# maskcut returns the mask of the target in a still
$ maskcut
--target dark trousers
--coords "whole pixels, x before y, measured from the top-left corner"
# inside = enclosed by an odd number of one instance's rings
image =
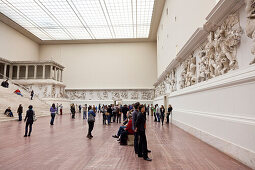
[[[162,125],[163,127],[164,117],[164,116],[161,116]]]
[[[18,113],[19,119],[19,121],[22,121],[22,113]]]
[[[87,136],[92,136],[91,133],[93,129],[94,125],[94,122],[88,122],[89,125],[88,134]]]
[[[28,128],[29,125],[29,135],[28,133],[29,137],[32,131],[32,123],[30,123],[26,122],[25,131],[25,136],[27,136]]]
[[[103,124],[106,124],[107,117],[104,113],[103,116]]]
[[[117,121],[116,120],[116,114],[113,114],[113,122]]]
[[[134,135],[134,147],[135,153],[138,153],[138,144],[139,136],[138,132],[135,132]]]
[[[121,115],[119,114],[117,114],[117,123],[121,123]]]
[[[31,95],[31,100],[33,100],[33,95]]]
[[[55,114],[56,113],[51,113],[51,119],[50,124],[53,125],[54,124]]]
[[[118,130],[117,134],[118,138],[125,130],[126,126],[120,126],[119,130]]]
[[[108,126],[111,122],[111,116],[109,114],[107,117],[108,121]]]
[[[167,113],[167,118],[166,116],[167,120],[167,123],[169,123],[169,117],[171,113]]]
[[[156,113],[158,123],[159,121],[160,123],[160,114],[158,113]]]
[[[157,117],[155,111],[154,113],[154,121],[156,122],[157,121]]]
[[[75,116],[75,113],[72,113],[72,117],[74,120]]]
[[[138,132],[139,137],[138,146],[138,156],[143,156],[144,159],[148,158],[148,152],[147,145],[147,141],[145,133],[145,131],[140,131],[142,132]]]
[[[127,119],[127,115],[123,113],[123,121]]]

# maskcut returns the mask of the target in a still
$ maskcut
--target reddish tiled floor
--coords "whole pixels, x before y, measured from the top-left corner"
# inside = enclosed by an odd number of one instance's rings
[[[242,164],[215,149],[173,125],[164,125],[163,127],[158,123],[154,123],[151,116],[147,123],[147,132],[148,148],[153,151],[149,155],[153,160],[151,163],[135,156],[133,147],[129,146],[120,146],[116,140],[111,136],[117,132],[119,125],[115,123],[109,126],[102,124],[102,116],[97,116],[95,127],[93,131],[94,138],[90,140],[86,137],[88,125],[86,121],[82,120],[79,113],[73,121],[69,115],[57,116],[53,127],[49,125],[50,117],[44,117],[40,118],[34,123],[31,137],[24,138],[24,122],[11,121],[7,122],[0,122],[0,170],[11,169],[19,170],[23,169],[30,170],[34,169],[38,170],[45,169],[49,170],[54,169],[81,169],[110,170],[115,169],[122,170],[126,169],[131,170],[158,169],[156,170],[171,169],[222,169],[226,170],[243,169],[250,169]]]

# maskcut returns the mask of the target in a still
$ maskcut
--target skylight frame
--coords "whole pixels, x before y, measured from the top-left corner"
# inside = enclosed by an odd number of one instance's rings
[[[149,38],[152,16],[155,0],[0,0],[0,12],[2,13],[27,30],[42,40],[80,40],[103,39],[130,39]]]

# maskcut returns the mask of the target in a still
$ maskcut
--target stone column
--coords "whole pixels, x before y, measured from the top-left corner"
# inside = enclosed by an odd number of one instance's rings
[[[28,79],[28,65],[26,65],[25,78],[26,79]]]
[[[19,79],[20,67],[21,66],[17,65],[17,81]]]
[[[60,70],[60,80],[62,83],[62,78],[63,70]]]
[[[57,75],[56,72],[57,74],[56,66],[54,68],[54,80],[57,80]]]
[[[43,74],[43,79],[45,79],[45,65],[43,65],[43,73],[42,76]]]
[[[9,78],[12,79],[13,73],[13,67],[14,66],[10,65],[10,71]]]
[[[36,79],[37,75],[37,65],[34,65],[34,79]]]
[[[52,79],[52,70],[53,66],[51,64],[50,66],[50,79]]]
[[[5,64],[4,62],[4,69],[3,78],[6,79],[7,66],[6,62]]]

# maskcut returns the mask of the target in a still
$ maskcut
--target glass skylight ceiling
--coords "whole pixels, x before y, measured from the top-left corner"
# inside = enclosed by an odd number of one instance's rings
[[[132,38],[148,38],[150,30],[151,21],[154,3],[154,0],[0,0],[0,12],[2,13],[17,23],[42,40],[67,40],[90,39],[109,39]]]

